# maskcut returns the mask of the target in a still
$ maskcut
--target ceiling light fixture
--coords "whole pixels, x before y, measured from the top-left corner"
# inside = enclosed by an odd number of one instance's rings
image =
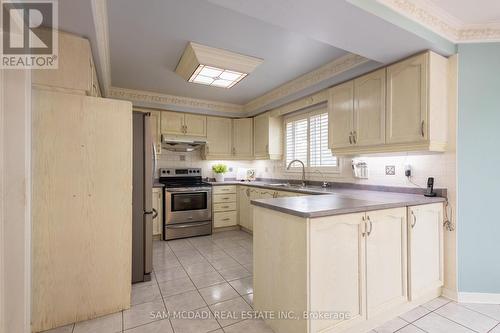
[[[176,68],[176,73],[183,77],[189,82],[211,86],[225,88],[231,88],[244,78],[264,61],[258,58],[248,56],[220,49],[210,47],[190,42],[187,46]]]

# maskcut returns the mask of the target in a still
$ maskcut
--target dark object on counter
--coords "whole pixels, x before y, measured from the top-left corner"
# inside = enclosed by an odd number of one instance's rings
[[[435,193],[433,189],[434,185],[434,179],[433,177],[429,177],[427,183],[427,188],[424,194],[424,196],[429,197],[434,197],[437,195],[436,192]]]

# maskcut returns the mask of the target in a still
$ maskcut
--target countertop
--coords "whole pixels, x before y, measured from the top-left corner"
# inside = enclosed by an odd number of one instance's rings
[[[309,196],[289,197],[252,200],[252,204],[258,206],[305,218],[312,218],[376,210],[410,206],[442,202],[446,201],[446,198],[440,197],[426,197],[420,194],[414,194],[356,189],[328,187],[324,188],[317,186],[308,186],[304,188],[292,186],[273,186],[268,182],[255,181],[251,182],[228,181],[217,183],[210,183],[215,186],[224,185],[239,185],[250,186],[269,189],[280,191],[289,191],[314,195]]]

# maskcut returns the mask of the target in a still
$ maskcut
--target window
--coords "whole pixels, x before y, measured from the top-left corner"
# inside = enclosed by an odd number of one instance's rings
[[[328,112],[324,109],[318,111],[302,114],[285,119],[285,123],[286,135],[285,140],[286,166],[293,160],[296,159],[302,160],[308,169],[328,169],[331,171],[336,171],[338,166],[337,157],[333,156],[328,146]],[[291,167],[298,167],[298,164]]]

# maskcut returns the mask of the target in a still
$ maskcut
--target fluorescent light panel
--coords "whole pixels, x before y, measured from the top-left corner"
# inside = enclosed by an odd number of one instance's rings
[[[200,64],[196,69],[188,81],[190,82],[212,86],[224,88],[231,88],[245,77],[247,76],[247,73],[243,73],[231,70],[223,69],[211,66],[204,65]]]

